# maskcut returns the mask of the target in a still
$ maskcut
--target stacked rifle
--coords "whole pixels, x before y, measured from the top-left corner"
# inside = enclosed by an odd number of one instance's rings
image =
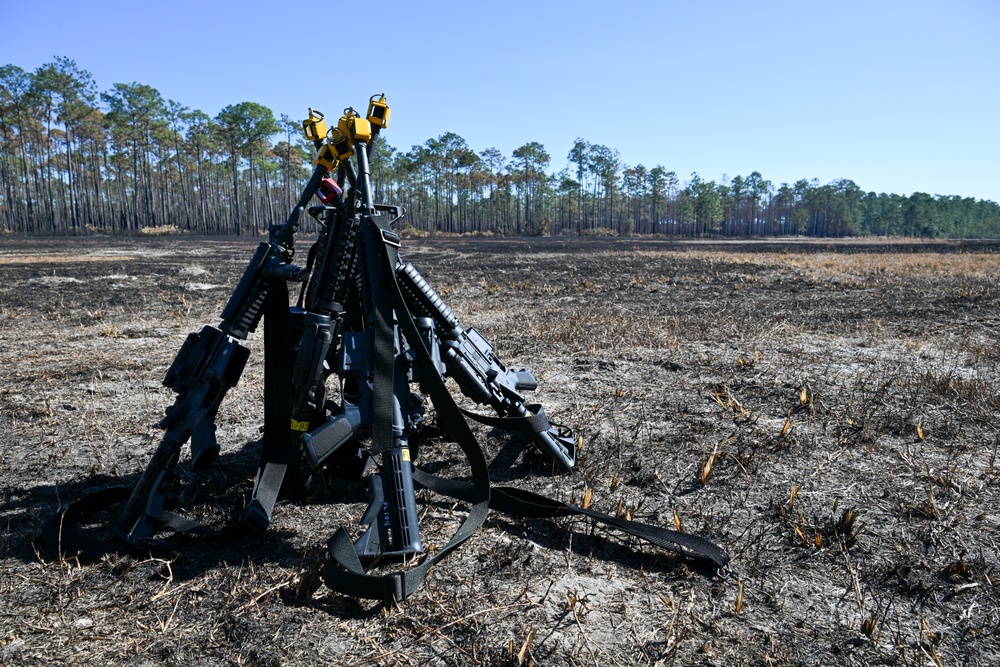
[[[619,519],[514,489],[491,489],[484,455],[466,421],[467,416],[496,427],[519,431],[563,470],[573,470],[578,442],[570,430],[551,424],[541,406],[528,403],[524,395],[538,386],[530,371],[505,367],[488,341],[473,328],[465,328],[435,290],[401,254],[401,241],[393,226],[404,215],[401,207],[374,203],[369,162],[380,133],[389,123],[390,111],[383,94],[371,97],[365,117],[349,107],[329,130],[322,114],[311,109],[303,133],[316,149],[313,174],[286,222],[271,228],[249,262],[216,327],[207,326],[187,338],[167,372],[163,383],[178,395],[158,425],[165,433],[137,485],[130,491],[113,531],[124,545],[135,550],[156,547],[160,530],[198,535],[267,530],[279,496],[296,488],[303,479],[334,462],[354,461],[368,471],[369,504],[360,522],[369,527],[353,541],[342,528],[330,541],[323,578],[332,588],[353,595],[399,601],[414,591],[431,565],[469,537],[483,521],[488,507],[525,516],[547,517],[583,514],[675,550],[725,565],[729,556],[703,539]],[[215,419],[226,392],[237,384],[250,355],[243,342],[264,319],[264,431],[260,464],[250,499],[234,523],[219,532],[165,510],[166,482],[174,476],[183,446],[190,441],[192,468],[204,471],[219,455]],[[468,501],[472,509],[452,540],[412,566],[381,577],[368,574],[362,564],[385,559],[408,560],[424,552],[418,524],[415,485]],[[426,397],[434,404],[436,429],[456,441],[470,461],[471,482],[443,480],[414,467],[414,445],[428,431]],[[304,212],[316,220],[320,232],[304,266],[295,263],[295,238]],[[444,380],[451,377],[466,397],[496,413],[488,418],[458,409]],[[95,502],[83,501],[59,514],[59,524],[94,510]],[[124,494],[108,492],[101,501],[120,500]]]

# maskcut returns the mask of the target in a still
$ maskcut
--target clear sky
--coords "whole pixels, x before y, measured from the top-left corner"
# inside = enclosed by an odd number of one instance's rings
[[[551,171],[563,168],[575,137],[617,149],[624,164],[661,165],[687,182],[693,172],[715,181],[758,171],[775,185],[800,179],[853,179],[864,191],[958,195],[1000,201],[1000,0],[905,1],[619,0],[614,2],[521,0],[314,2],[280,3],[171,0],[162,2],[0,0],[0,65],[10,63],[31,71],[60,54],[92,73],[100,90],[135,81],[153,86],[165,97],[215,116],[225,105],[252,100],[299,120],[311,105],[336,118],[346,105],[364,109],[371,94],[385,93],[393,111],[385,139],[401,151],[451,130],[463,137],[474,151],[496,146],[506,154],[530,140],[542,143],[552,157]]]

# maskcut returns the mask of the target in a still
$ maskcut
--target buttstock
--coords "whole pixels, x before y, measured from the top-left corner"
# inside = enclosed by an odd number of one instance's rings
[[[535,432],[532,438],[533,442],[545,453],[562,466],[565,471],[569,472],[574,468],[576,460],[576,445],[571,434],[562,434],[553,429],[540,432]]]
[[[418,524],[410,458],[408,447],[396,447],[384,453],[382,468],[369,478],[370,503],[360,522],[370,526],[354,544],[359,558],[395,558],[419,554],[423,551]]]

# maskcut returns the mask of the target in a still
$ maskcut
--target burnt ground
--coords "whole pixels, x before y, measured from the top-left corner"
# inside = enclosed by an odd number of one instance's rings
[[[997,325],[1000,318],[1000,257],[994,244],[754,243],[672,243],[649,240],[511,240],[439,238],[407,240],[403,250],[466,324],[482,331],[508,365],[533,369],[548,413],[584,436],[578,470],[562,475],[530,450],[494,469],[495,479],[579,504],[589,489],[593,508],[704,535],[729,549],[736,574],[724,580],[707,568],[579,519],[520,520],[492,513],[481,531],[433,571],[422,589],[395,609],[344,597],[316,584],[316,553],[341,524],[356,530],[362,508],[359,482],[319,481],[308,498],[281,503],[265,537],[208,543],[172,538],[168,554],[110,556],[93,563],[47,558],[32,547],[39,522],[64,503],[115,484],[134,484],[159,440],[154,424],[174,396],[159,383],[185,336],[217,318],[257,241],[180,238],[44,240],[4,238],[0,246],[0,664],[445,665],[991,665],[1000,663],[1000,494]],[[199,515],[225,516],[248,492],[256,466],[262,392],[260,333],[251,336],[252,361],[218,416],[223,453],[215,467],[184,487],[186,506]],[[421,527],[428,546],[444,544],[466,507],[421,491]],[[445,443],[421,450],[420,462],[461,476],[461,458]],[[518,451],[519,441],[476,426],[490,456]]]

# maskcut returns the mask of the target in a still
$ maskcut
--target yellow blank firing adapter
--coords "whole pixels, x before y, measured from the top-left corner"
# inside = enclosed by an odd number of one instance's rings
[[[303,121],[303,130],[306,140],[316,142],[321,141],[326,137],[327,131],[327,126],[323,119],[324,117],[322,113],[311,108],[309,110],[309,118]]]
[[[387,127],[390,115],[390,110],[385,98],[385,94],[380,94],[377,101],[374,94],[370,99],[367,115],[367,119],[371,125],[383,129]]]
[[[351,136],[354,141],[361,141],[367,144],[371,140],[372,134],[372,127],[369,121],[358,116],[355,116],[352,120],[351,127]]]
[[[338,129],[352,144],[359,141],[366,143],[370,141],[372,133],[371,125],[367,119],[361,118],[353,108],[347,108],[338,123]]]
[[[341,129],[338,128],[331,131],[328,146],[332,146],[333,150],[336,154],[338,160],[345,161],[350,159],[354,152],[353,145],[349,139],[345,136]]]
[[[324,143],[320,148],[313,162],[316,165],[321,165],[326,168],[328,172],[333,172],[337,165],[339,160],[334,148],[328,143]]]

